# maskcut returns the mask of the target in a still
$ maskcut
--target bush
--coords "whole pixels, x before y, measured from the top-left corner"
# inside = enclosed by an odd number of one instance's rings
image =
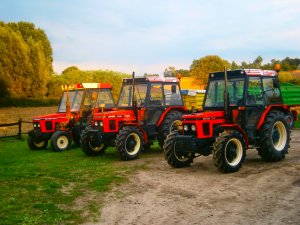
[[[0,100],[0,107],[30,107],[49,106],[57,106],[59,103],[60,98],[41,98],[39,99],[35,98],[17,97],[9,97],[1,99]]]

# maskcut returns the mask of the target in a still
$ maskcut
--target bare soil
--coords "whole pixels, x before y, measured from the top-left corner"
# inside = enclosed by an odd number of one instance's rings
[[[276,224],[300,224],[300,139],[300,130],[293,130],[291,148],[283,161],[272,163],[265,162],[260,158],[255,150],[247,150],[247,157],[242,169],[238,173],[228,174],[223,174],[217,171],[210,156],[197,158],[190,167],[181,169],[171,168],[164,159],[163,154],[157,154],[145,159],[143,155],[137,160],[123,163],[132,165],[146,161],[149,165],[149,170],[140,171],[130,177],[130,183],[115,187],[103,200],[103,196],[99,196],[99,207],[103,206],[102,213],[99,217],[97,222],[88,222],[84,225],[117,224],[135,224],[139,225],[158,224],[170,225],[181,224]]]

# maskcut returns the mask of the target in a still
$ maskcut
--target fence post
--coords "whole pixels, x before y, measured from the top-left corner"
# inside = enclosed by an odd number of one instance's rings
[[[22,126],[22,118],[20,118],[18,122],[19,124],[19,140],[21,140],[21,136]]]

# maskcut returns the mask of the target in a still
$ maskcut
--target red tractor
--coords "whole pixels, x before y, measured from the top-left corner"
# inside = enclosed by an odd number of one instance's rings
[[[93,83],[83,83],[79,84],[66,86],[58,108],[58,111],[54,114],[39,116],[33,118],[33,130],[29,132],[28,139],[28,146],[33,150],[38,150],[45,149],[48,144],[48,140],[50,139],[52,149],[55,151],[63,151],[69,149],[73,140],[76,144],[80,145],[80,133],[87,125],[91,123],[92,115],[95,111],[104,111],[116,107],[111,93],[111,84]]]
[[[116,145],[116,148],[123,160],[130,160],[138,158],[144,148],[148,148],[153,142],[153,140],[157,139],[161,148],[167,134],[169,133],[171,128],[176,126],[181,123],[182,113],[186,109],[183,103],[178,78],[172,78],[149,77],[145,78],[134,78],[134,73],[132,78],[124,79],[117,106],[117,110],[104,112],[95,113],[93,118],[92,127],[84,131],[82,135],[82,148],[86,155],[91,156],[99,155],[103,154],[107,146],[112,146]]]
[[[279,161],[284,158],[288,151],[290,139],[290,127],[288,123],[288,116],[292,114],[296,120],[297,118],[296,112],[291,112],[288,106],[283,103],[278,77],[278,71],[251,69],[241,69],[239,70],[210,73],[203,106],[203,112],[183,116],[181,131],[172,131],[167,137],[164,144],[164,152],[165,158],[169,165],[176,168],[185,167],[190,165],[195,157],[202,155],[206,156],[213,154],[214,163],[221,172],[227,173],[236,172],[241,168],[246,156],[246,149],[255,148],[264,161]]]

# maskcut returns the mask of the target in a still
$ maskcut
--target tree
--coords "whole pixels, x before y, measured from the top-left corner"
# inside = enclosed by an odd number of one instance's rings
[[[195,80],[199,85],[206,86],[206,85],[208,78],[208,74],[211,72],[219,71],[223,71],[225,66],[228,69],[230,69],[230,63],[227,61],[218,56],[214,55],[209,55],[194,61],[190,67],[190,75],[195,78]]]
[[[165,69],[164,73],[164,77],[176,77],[177,76],[175,67],[173,66],[169,66],[169,67]]]
[[[234,61],[232,61],[231,68],[233,70],[239,69],[241,67]]]
[[[69,66],[71,67],[67,67],[64,71],[63,69],[62,74],[65,74],[76,71],[80,71],[80,69],[76,66]]]

